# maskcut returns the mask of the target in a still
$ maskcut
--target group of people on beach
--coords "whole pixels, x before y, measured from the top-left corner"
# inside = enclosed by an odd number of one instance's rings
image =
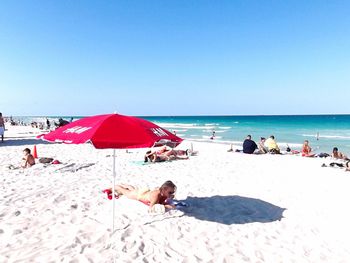
[[[248,154],[264,154],[268,153],[275,154],[281,154],[280,148],[279,147],[275,140],[275,138],[272,134],[267,140],[265,137],[261,137],[261,138],[258,144],[253,140],[252,139],[251,135],[247,135],[247,136],[243,143],[243,148],[242,152]],[[233,151],[232,144],[231,147],[228,151]],[[235,151],[240,152],[240,149]]]
[[[180,159],[185,160],[183,159],[188,159],[190,154],[190,150],[178,150],[172,149],[166,146],[162,146],[162,147],[156,150],[150,151],[152,150],[147,151],[144,158],[144,162],[161,162],[175,160]]]
[[[173,200],[175,195],[176,185],[171,181],[167,181],[159,187],[153,190],[144,187],[140,188],[124,184],[116,185],[114,190],[117,198],[122,195],[124,195],[130,199],[137,200],[149,206],[149,212],[155,212],[155,209],[159,204],[162,209],[171,208],[175,208]],[[257,143],[253,140],[251,135],[247,135],[247,136],[243,143],[243,148],[242,152],[246,154],[282,154],[281,150],[272,134],[269,138],[261,137],[259,142]],[[317,155],[313,152],[308,140],[305,140],[300,151],[292,150],[288,146],[285,152],[292,154],[299,154],[305,157],[326,157],[330,156],[334,159],[345,162],[333,162],[328,165],[332,167],[344,167],[348,171],[350,171],[350,159],[345,155],[339,151],[337,147],[333,148],[332,154],[328,154],[324,153]],[[151,150],[147,151],[144,157],[144,162],[161,162],[179,159],[188,159],[192,152],[191,150],[179,150],[167,147],[168,146],[163,146],[155,150]],[[21,166],[23,168],[27,168],[35,165],[35,159],[28,147],[23,150],[24,157],[23,155]],[[2,137],[2,142],[5,129],[4,120],[0,112],[0,134]],[[110,188],[103,191],[111,198],[112,189]],[[49,129],[50,124],[47,119],[46,123]],[[231,149],[228,151],[233,151],[231,144]],[[213,132],[213,137],[216,135]]]
[[[328,155],[339,162],[331,162],[329,166],[334,167],[342,167],[346,168],[346,171],[350,171],[350,159],[346,155],[339,151],[337,147],[334,147],[331,154],[326,153],[322,153],[318,154],[312,152],[312,149],[310,145],[308,140],[305,140],[300,151],[296,150],[292,150],[288,145],[286,149],[286,153],[291,154],[299,154],[304,157],[328,157]],[[242,152],[246,154],[265,154],[269,153],[274,154],[282,154],[280,149],[278,145],[275,140],[275,138],[272,134],[268,139],[261,137],[260,141],[257,145],[252,139],[251,135],[247,135],[247,136],[243,143],[243,148]],[[227,151],[233,151],[231,144],[231,148]],[[240,149],[235,151],[240,152]],[[323,166],[327,166],[325,163]]]

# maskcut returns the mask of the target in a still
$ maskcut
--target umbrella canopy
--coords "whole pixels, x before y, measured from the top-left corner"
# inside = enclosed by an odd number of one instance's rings
[[[83,118],[81,119],[59,128],[47,134],[38,136],[41,139],[51,142],[60,142],[72,144],[79,144],[89,142],[93,144],[95,148],[100,149],[110,148],[115,149],[142,148],[152,147],[156,142],[163,141],[171,141],[177,145],[181,143],[182,139],[151,122],[140,118],[115,114],[106,114],[104,115],[99,115]]]

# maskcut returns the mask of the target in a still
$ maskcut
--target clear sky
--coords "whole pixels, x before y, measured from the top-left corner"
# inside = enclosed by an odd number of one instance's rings
[[[27,1],[3,0],[0,7],[0,112],[6,115],[90,115],[113,112],[130,115],[214,115],[350,113],[350,1],[279,1],[251,1],[247,0],[209,1],[176,0],[172,1],[114,1],[58,0]]]

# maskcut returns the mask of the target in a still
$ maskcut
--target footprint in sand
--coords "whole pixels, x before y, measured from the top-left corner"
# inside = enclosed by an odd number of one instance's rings
[[[19,229],[17,229],[13,231],[13,233],[14,235],[21,234],[23,231]]]

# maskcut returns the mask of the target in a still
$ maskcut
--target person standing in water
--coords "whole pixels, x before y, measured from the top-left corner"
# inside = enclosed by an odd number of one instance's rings
[[[212,141],[215,137],[215,130],[213,130],[212,135],[210,138]]]

